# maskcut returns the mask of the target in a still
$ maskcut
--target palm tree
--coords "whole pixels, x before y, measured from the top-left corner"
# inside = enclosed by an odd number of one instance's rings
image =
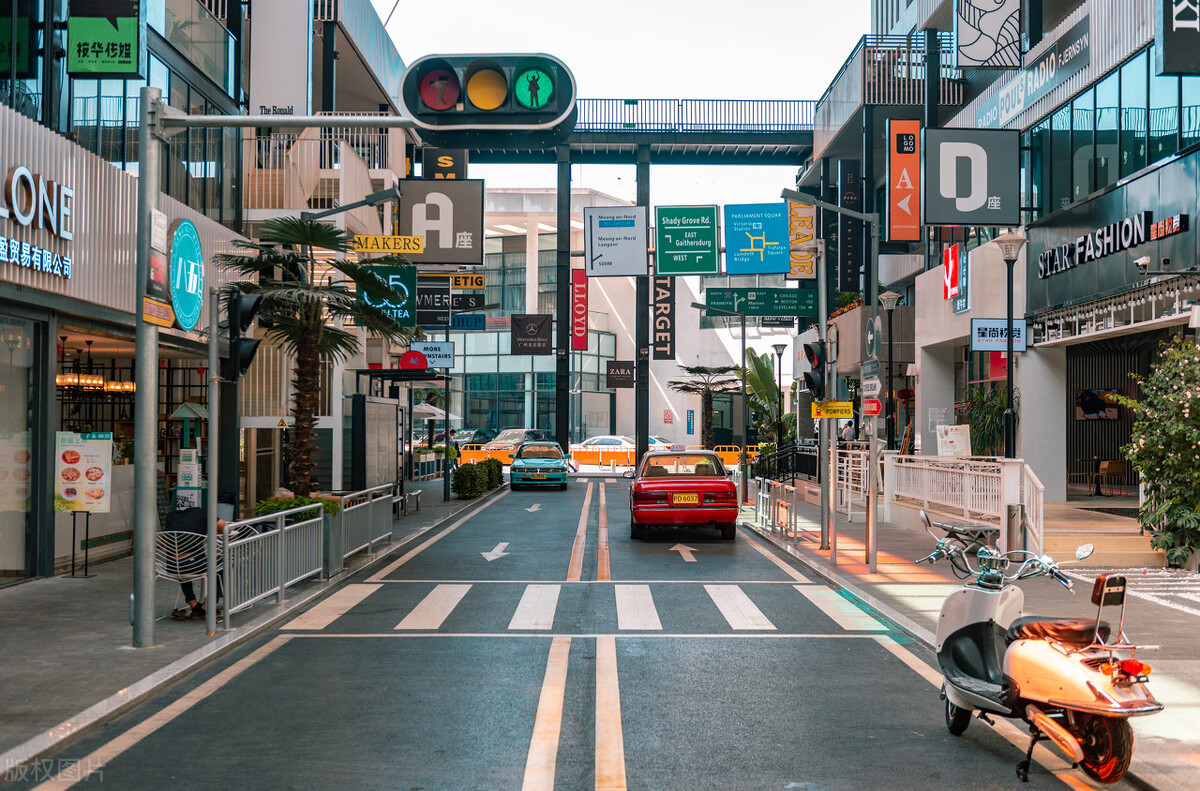
[[[775,436],[776,428],[782,421],[782,403],[775,373],[775,364],[770,353],[759,354],[749,347],[746,351],[747,359],[747,367],[745,373],[748,403],[750,408],[761,414],[770,416],[770,426],[766,428],[766,433],[773,437],[777,445],[782,445],[781,438]]]
[[[359,299],[359,292],[377,302],[403,303],[407,298],[386,285],[367,265],[329,258],[318,261],[311,252],[315,247],[335,252],[352,250],[353,235],[324,223],[283,216],[264,222],[257,241],[234,243],[252,255],[222,254],[215,257],[218,265],[254,279],[231,283],[226,287],[262,297],[257,314],[267,328],[264,334],[294,357],[293,400],[290,413],[294,419],[288,471],[289,486],[300,497],[311,493],[312,472],[315,466],[315,421],[320,402],[320,376],[323,363],[345,360],[359,351],[358,335],[332,325],[334,319],[345,319],[389,341],[404,341],[420,334],[418,329],[402,327],[382,311]],[[373,258],[371,264],[403,265],[409,263],[400,257]],[[352,281],[357,291],[342,280]]]
[[[736,366],[680,366],[681,371],[692,378],[688,380],[673,380],[668,382],[668,386],[675,392],[701,395],[701,444],[707,448],[713,447],[713,433],[712,416],[714,395],[740,391],[740,381],[735,375],[740,369]]]

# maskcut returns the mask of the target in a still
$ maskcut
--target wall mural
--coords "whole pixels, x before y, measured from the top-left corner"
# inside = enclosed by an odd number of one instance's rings
[[[1019,68],[1021,64],[1020,39],[1020,0],[955,0],[955,26],[957,45],[957,67],[962,68],[980,67],[995,68]]]

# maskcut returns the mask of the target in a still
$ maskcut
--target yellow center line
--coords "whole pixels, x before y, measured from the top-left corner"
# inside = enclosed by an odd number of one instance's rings
[[[608,528],[606,508],[605,487],[601,483],[598,487],[599,493],[598,538],[598,558],[597,581],[611,581]]]
[[[596,654],[595,781],[595,791],[624,791],[627,787],[616,651],[615,636],[597,637]]]
[[[571,637],[558,637],[552,641],[544,679],[539,700],[521,791],[550,791],[554,786],[556,760],[560,736],[568,661]]]
[[[593,488],[593,483],[589,482],[587,488],[580,518],[573,546],[567,574],[567,581],[581,581],[582,575],[584,553],[586,542],[586,533]]]

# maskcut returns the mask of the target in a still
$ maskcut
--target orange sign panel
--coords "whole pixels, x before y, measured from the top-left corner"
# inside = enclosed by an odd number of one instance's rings
[[[889,119],[887,132],[888,148],[887,171],[888,197],[888,240],[893,241],[919,241],[921,225],[920,212],[921,201],[920,188],[920,121]]]

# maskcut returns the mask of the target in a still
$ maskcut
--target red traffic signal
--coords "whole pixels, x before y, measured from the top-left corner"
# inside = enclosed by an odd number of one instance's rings
[[[824,401],[826,397],[826,354],[824,344],[818,343],[804,343],[803,348],[806,359],[812,370],[804,373],[804,379],[806,386],[815,401]]]

